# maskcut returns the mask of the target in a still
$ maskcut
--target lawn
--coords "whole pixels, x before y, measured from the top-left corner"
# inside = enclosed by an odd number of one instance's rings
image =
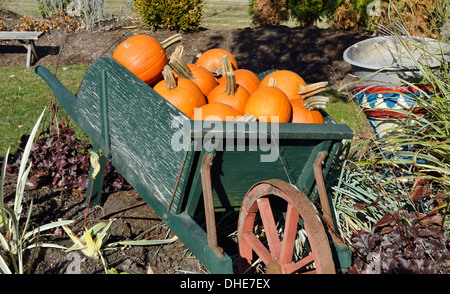
[[[0,132],[1,136],[0,145],[0,154],[4,154],[9,145],[13,154],[19,146],[20,140],[22,135],[29,134],[40,114],[45,107],[49,108],[55,99],[51,91],[45,82],[34,72],[34,68],[18,67],[0,67],[0,86],[2,90],[0,94]],[[86,64],[81,66],[75,66],[59,67],[56,73],[54,67],[49,68],[68,89],[75,93],[88,67]],[[82,135],[82,131],[72,122],[71,127],[74,128],[78,135]],[[59,114],[59,119],[66,116],[65,110],[61,110]],[[45,121],[40,125],[43,127],[47,125],[49,121]],[[47,120],[49,116],[46,116]]]

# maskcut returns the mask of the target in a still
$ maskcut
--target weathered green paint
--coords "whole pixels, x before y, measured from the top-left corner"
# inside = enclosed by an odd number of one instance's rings
[[[325,164],[324,175],[327,173],[336,151],[342,140],[352,138],[353,134],[348,126],[335,123],[331,118],[326,117],[326,124],[298,124],[282,123],[272,126],[266,126],[258,122],[228,122],[220,128],[213,124],[192,121],[129,71],[111,58],[105,56],[93,63],[87,71],[76,96],[71,93],[44,67],[38,66],[36,71],[47,83],[63,107],[94,143],[95,148],[103,149],[104,154],[135,189],[198,259],[213,273],[232,273],[231,258],[226,253],[221,258],[208,244],[206,232],[194,220],[202,194],[200,171],[202,159],[206,153],[213,152],[215,156],[211,170],[215,209],[237,209],[249,188],[258,181],[275,178],[291,182],[306,194],[314,195],[315,185],[313,173],[313,165],[319,153],[325,151],[330,154]],[[262,133],[272,134],[277,133],[279,138],[276,148],[276,159],[271,162],[261,162],[261,155],[268,155],[269,151],[262,150],[258,144],[253,144]],[[229,148],[211,150],[204,147],[210,146],[212,138],[224,140]],[[94,181],[95,201],[100,199],[100,184]],[[172,139],[183,129],[187,134],[182,141]],[[267,142],[272,142],[264,136]]]

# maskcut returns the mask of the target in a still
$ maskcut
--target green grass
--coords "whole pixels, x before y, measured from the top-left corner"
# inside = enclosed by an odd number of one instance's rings
[[[336,122],[342,124],[346,124],[355,132],[361,131],[368,122],[361,108],[357,105],[355,101],[349,101],[351,100],[348,95],[334,90],[328,90],[319,94],[330,97],[330,104],[325,110]]]
[[[0,87],[2,90],[0,94],[0,155],[3,155],[9,145],[13,154],[19,146],[20,140],[22,135],[29,134],[43,109],[50,106],[52,99],[55,99],[47,84],[34,72],[34,68],[18,67],[0,67]],[[75,94],[88,65],[76,66],[59,67],[56,75],[65,86]],[[50,118],[48,112],[40,127],[45,127]],[[81,130],[72,122],[70,126],[75,129],[78,135],[82,134]],[[59,119],[66,116],[65,110],[59,113]],[[51,67],[48,69],[54,72],[55,68]]]
[[[248,2],[232,2],[230,6],[230,2],[220,1],[207,1],[204,6],[204,10],[202,16],[201,26],[210,29],[233,29],[247,27],[251,25],[251,19],[248,13]]]
[[[202,18],[201,26],[205,28],[218,30],[223,29],[232,29],[243,28],[252,26],[251,22],[252,22],[251,18],[248,13],[249,7],[248,2],[207,1],[205,2]],[[287,26],[294,27],[298,25],[293,21],[291,20],[282,24]]]

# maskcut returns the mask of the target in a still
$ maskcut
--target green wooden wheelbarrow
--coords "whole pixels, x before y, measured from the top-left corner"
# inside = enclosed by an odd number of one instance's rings
[[[36,66],[36,72],[49,86],[61,105],[92,141],[95,150],[101,150],[100,163],[102,167],[93,184],[89,181],[88,192],[92,188],[91,204],[100,204],[106,158],[120,172],[146,202],[211,273],[235,273],[252,272],[255,261],[260,260],[267,273],[290,273],[308,271],[331,273],[350,266],[351,252],[333,232],[335,223],[325,185],[326,176],[345,139],[352,139],[353,133],[347,125],[337,124],[328,116],[325,124],[262,123],[241,121],[219,122],[192,121],[146,84],[112,58],[104,57],[94,62],[87,71],[76,95],[67,90],[44,66]],[[221,211],[237,211],[237,254],[236,263],[217,237],[216,216]]]

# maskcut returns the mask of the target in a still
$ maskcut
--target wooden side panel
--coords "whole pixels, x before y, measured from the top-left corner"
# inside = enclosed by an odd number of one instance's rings
[[[212,171],[213,191],[215,198],[215,207],[227,209],[229,207],[239,207],[247,191],[256,183],[260,181],[272,179],[279,179],[294,185],[301,191],[307,195],[311,192],[315,181],[313,174],[313,166],[319,152],[326,151],[329,144],[315,140],[282,140],[276,151],[277,155],[277,160],[265,162],[261,160],[261,155],[269,153],[258,150],[235,152],[217,152],[214,158]]]
[[[112,163],[127,179],[132,185],[145,187],[150,192],[140,196],[145,199],[149,197],[154,197],[166,207],[171,200],[173,191],[177,185],[178,174],[185,161],[189,162],[190,158],[184,150],[177,151],[178,146],[171,146],[173,131],[171,127],[172,123],[176,125],[188,119],[177,109],[126,69],[111,58],[106,57],[98,60],[89,68],[80,87],[78,95],[78,116],[87,118],[92,128],[93,134],[86,134],[93,140],[102,140],[101,131],[100,100],[101,86],[100,71],[106,71],[106,80],[109,120],[109,132]],[[179,198],[187,178],[188,168],[182,172],[175,197]],[[99,144],[104,147],[105,141]]]

